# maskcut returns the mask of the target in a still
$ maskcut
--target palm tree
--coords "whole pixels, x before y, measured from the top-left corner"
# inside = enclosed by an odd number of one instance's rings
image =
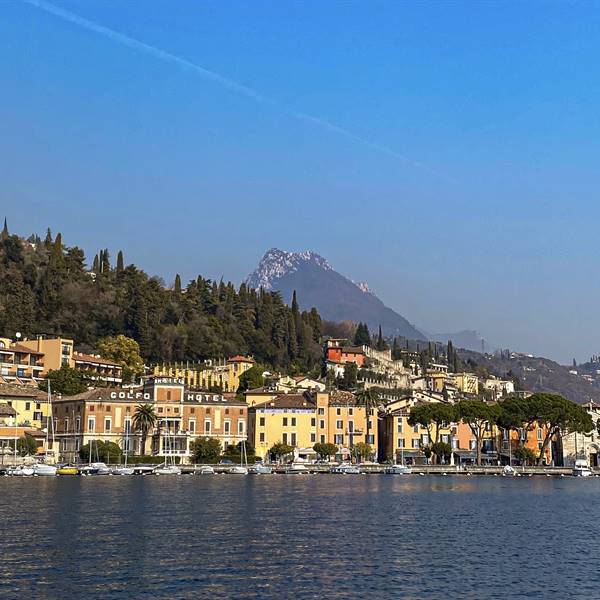
[[[135,429],[141,432],[141,441],[140,454],[143,455],[145,451],[146,440],[148,433],[156,424],[158,418],[156,413],[152,404],[146,403],[148,404],[143,404],[137,405],[133,418],[133,424]]]
[[[370,443],[368,441],[370,437],[370,411],[378,406],[380,399],[378,393],[371,389],[360,389],[355,396],[357,406],[362,406],[365,408],[366,422],[366,443]]]

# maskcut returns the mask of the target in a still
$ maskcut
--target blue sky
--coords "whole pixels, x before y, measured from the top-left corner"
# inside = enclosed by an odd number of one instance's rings
[[[172,61],[125,45],[21,1],[5,0],[0,7],[0,107],[3,120],[0,141],[0,216],[6,215],[12,230],[24,234],[51,228],[92,254],[100,247],[125,250],[126,259],[171,281],[177,271],[186,279],[198,274],[240,282],[269,247],[318,251],[345,275],[366,282],[388,304],[429,332],[474,328],[495,343],[567,361],[585,359],[600,349],[598,254],[600,124],[599,5],[586,2],[278,2],[56,1],[53,5],[258,91],[268,101],[258,101]],[[340,127],[355,137],[343,135],[320,123],[297,118],[294,113],[305,113]]]

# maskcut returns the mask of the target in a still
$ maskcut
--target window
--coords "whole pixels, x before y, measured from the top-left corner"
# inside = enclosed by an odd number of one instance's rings
[[[311,418],[311,427],[315,427],[316,425],[316,418],[312,417],[314,418]]]
[[[283,433],[282,440],[283,444],[287,444],[288,442],[288,435],[287,433]]]
[[[106,433],[110,433],[111,429],[111,418],[106,418],[104,422],[104,432]]]
[[[422,434],[421,437],[421,441],[423,446],[427,446],[429,443],[429,435],[427,434]]]
[[[543,437],[542,436],[542,430],[543,429],[539,428],[537,430],[537,439],[538,441],[542,441]]]
[[[319,423],[320,428],[324,429],[325,427],[325,422],[324,420],[320,420],[320,425]]]
[[[294,448],[296,446],[297,440],[297,434],[295,433],[291,433],[291,444]]]
[[[400,418],[397,423],[397,433],[403,433],[403,420],[404,419]]]
[[[190,412],[191,414],[195,414],[195,407],[191,407]]]
[[[208,434],[210,434],[211,430],[211,421],[209,420],[205,420],[204,425],[204,432]]]
[[[450,443],[450,437],[448,434],[444,434],[441,436],[441,440],[442,442],[447,444]]]
[[[30,402],[26,402],[25,405],[25,410],[28,411],[29,411],[31,407],[31,403]]]
[[[64,423],[64,432],[68,432],[69,430],[69,419],[67,418],[65,418]]]
[[[337,420],[336,423],[336,428],[339,429],[343,429],[343,421],[341,420]]]
[[[158,407],[158,413],[163,413],[163,407]]]
[[[412,439],[412,448],[418,448],[420,447],[419,440],[420,439],[414,438],[416,439]]]
[[[261,426],[265,426],[265,417],[260,417],[259,420],[259,425]]]
[[[195,419],[190,419],[188,423],[188,428],[190,433],[195,433]]]
[[[245,423],[243,420],[239,420],[238,423],[238,434],[244,434],[245,430]]]
[[[398,448],[404,448],[405,446],[405,439],[403,438],[398,438],[397,443]]]
[[[318,414],[320,415],[324,415],[325,413],[324,409],[325,408],[322,407],[318,408]]]
[[[413,427],[413,431],[414,433],[418,433],[419,431],[419,425],[417,424],[416,423]]]
[[[341,408],[337,408],[336,411],[336,415],[339,416],[341,415]]]
[[[93,433],[95,432],[95,417],[90,417],[88,420],[88,432]]]
[[[354,423],[353,421],[349,421],[348,424],[348,431],[351,433],[355,432],[354,431]]]
[[[228,415],[229,413],[229,408],[226,408],[225,410],[225,414]]]
[[[40,411],[34,411],[33,416],[33,420],[36,421],[41,421],[43,417],[42,412]]]
[[[351,417],[353,414],[353,408],[349,408],[348,411],[348,413]]]
[[[264,432],[261,432],[259,435],[259,440],[261,443],[265,442],[265,436]]]
[[[132,433],[131,432],[131,425],[132,423],[130,418],[128,418],[124,420],[124,430],[126,434]]]
[[[368,422],[368,428],[371,429],[373,428],[373,425],[372,420],[369,419]]]
[[[171,399],[171,391],[167,391],[166,393],[166,397],[167,401],[170,401]]]
[[[95,408],[94,405],[90,405],[89,410],[91,411],[89,412],[94,412]]]
[[[40,403],[36,403],[36,410],[40,410],[41,409],[41,405]]]
[[[287,426],[288,424],[288,419],[289,418],[285,417],[283,419],[283,426]]]
[[[291,426],[296,426],[296,419],[297,418],[293,417],[291,419]]]
[[[310,436],[310,440],[312,443],[316,442],[316,435],[315,433],[311,433]]]
[[[226,434],[230,434],[231,427],[231,423],[229,420],[225,420],[224,423],[224,433]]]
[[[320,443],[325,443],[325,435],[321,435],[320,438]]]
[[[211,413],[211,409],[212,408],[208,407],[206,409],[206,414],[210,414]]]
[[[242,408],[243,409],[239,409],[239,414],[242,415],[244,414],[244,409]]]
[[[372,445],[374,444],[374,435],[372,434],[367,435],[369,436],[365,436],[366,438],[366,443]]]
[[[342,445],[343,443],[343,434],[335,434],[334,437],[334,443],[337,445]]]
[[[81,418],[79,417],[78,416],[75,420],[75,432],[79,432],[81,427]]]

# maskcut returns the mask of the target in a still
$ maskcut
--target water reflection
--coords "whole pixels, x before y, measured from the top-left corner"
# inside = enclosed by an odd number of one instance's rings
[[[543,597],[598,597],[598,574],[593,566],[598,559],[595,541],[599,528],[596,498],[600,490],[599,480],[528,478],[377,476],[273,476],[247,477],[146,477],[1,479],[0,596],[7,597],[34,594],[38,598],[74,598],[83,596],[109,598],[365,598],[416,598],[431,597],[502,598],[528,595]]]

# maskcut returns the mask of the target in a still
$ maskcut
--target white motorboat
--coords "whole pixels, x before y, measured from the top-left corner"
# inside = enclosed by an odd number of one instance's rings
[[[135,474],[135,471],[133,467],[123,466],[119,466],[121,467],[116,467],[111,470],[112,474],[115,475],[129,476]]]
[[[250,474],[272,474],[273,470],[271,466],[265,465],[261,463],[257,463],[251,466],[248,468]]]
[[[214,475],[215,471],[213,467],[211,466],[207,466],[205,465],[196,471],[196,474],[203,475]]]
[[[342,474],[346,475],[353,474],[360,474],[361,472],[358,466],[346,463],[341,463],[343,464],[332,466],[330,469],[330,473],[335,474]]]
[[[10,471],[10,475],[15,476],[21,476],[26,477],[34,475],[34,470],[32,466],[25,465],[21,465],[12,469],[12,471]]]
[[[33,466],[34,475],[41,476],[57,476],[57,467],[53,465],[42,463],[38,463]]]
[[[79,470],[80,475],[84,476],[97,475],[110,475],[111,471],[104,462],[92,462],[87,465],[80,467]]]
[[[176,465],[166,465],[167,464],[156,467],[153,471],[155,475],[181,475],[181,468]]]
[[[227,472],[230,474],[236,474],[247,475],[249,471],[248,472],[248,468],[243,466],[244,465],[235,465]]]
[[[505,465],[502,471],[502,476],[518,476],[518,474],[515,468],[509,465]]]
[[[141,475],[153,474],[155,467],[148,465],[137,465],[132,469],[134,470],[134,474]]]
[[[582,477],[587,477],[592,475],[592,472],[587,463],[586,459],[577,459],[573,468],[572,473],[573,476]]]
[[[304,475],[310,473],[306,466],[302,464],[297,463],[293,463],[287,467],[285,471],[286,474]]]
[[[412,473],[412,469],[406,465],[400,464],[389,465],[385,470],[385,473],[395,475],[404,475]]]

